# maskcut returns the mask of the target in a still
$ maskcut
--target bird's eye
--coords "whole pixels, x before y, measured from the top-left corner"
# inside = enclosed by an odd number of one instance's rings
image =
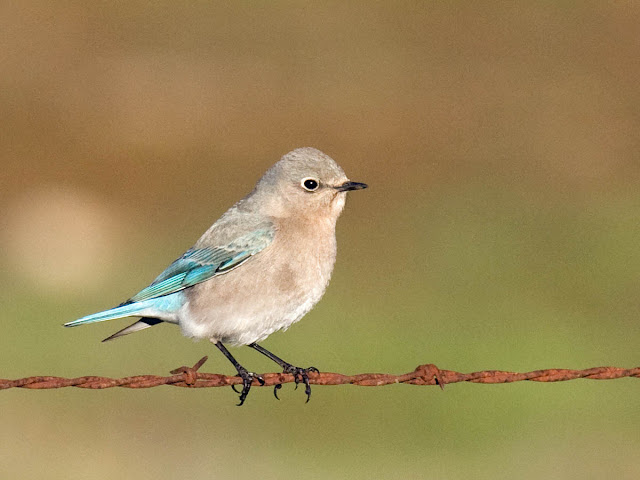
[[[306,178],[302,180],[301,184],[304,189],[308,191],[312,192],[318,189],[319,185],[318,181],[312,178]]]

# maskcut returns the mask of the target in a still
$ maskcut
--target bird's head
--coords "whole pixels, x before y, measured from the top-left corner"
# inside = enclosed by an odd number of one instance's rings
[[[257,184],[253,194],[259,196],[266,213],[275,217],[302,216],[312,218],[326,218],[335,221],[340,214],[345,204],[346,192],[366,188],[367,184],[350,181],[340,166],[331,158],[315,148],[307,147],[294,150],[286,154],[272,167],[265,174]]]

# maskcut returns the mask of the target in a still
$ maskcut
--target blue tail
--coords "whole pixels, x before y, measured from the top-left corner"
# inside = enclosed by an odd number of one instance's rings
[[[179,291],[172,294],[137,302],[122,305],[105,311],[92,314],[71,322],[64,324],[64,326],[69,327],[115,319],[133,316],[150,317],[169,322],[176,323],[176,315],[180,310],[184,304],[185,300],[183,292]]]
[[[155,298],[147,301],[134,303],[121,306],[86,316],[74,321],[64,324],[65,327],[72,327],[90,323],[98,322],[120,318],[149,314],[150,309],[157,311],[155,307],[157,302]]]

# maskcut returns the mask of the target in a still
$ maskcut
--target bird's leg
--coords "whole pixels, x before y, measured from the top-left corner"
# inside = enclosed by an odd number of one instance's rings
[[[239,398],[240,402],[237,406],[241,406],[244,402],[250,390],[253,380],[256,379],[263,386],[265,382],[264,379],[259,375],[248,371],[241,365],[236,360],[222,343],[218,341],[215,345],[235,367],[239,375],[243,381],[243,387]],[[232,386],[233,390],[238,393],[236,389]]]
[[[272,360],[283,368],[283,373],[293,374],[296,388],[300,382],[305,383],[305,393],[307,397],[306,403],[310,400],[311,390],[311,386],[310,388],[308,373],[311,372],[319,373],[318,369],[314,367],[303,368],[294,366],[291,364],[285,361],[256,343],[250,343],[248,346],[254,349]],[[274,395],[278,400],[277,392],[281,387],[281,383],[274,387]]]

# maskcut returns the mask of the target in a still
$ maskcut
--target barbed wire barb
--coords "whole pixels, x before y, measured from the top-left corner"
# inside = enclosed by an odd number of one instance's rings
[[[633,378],[640,378],[640,367],[626,369],[615,367],[598,367],[581,370],[561,369],[547,369],[521,373],[497,370],[488,370],[466,373],[440,369],[431,363],[417,366],[414,371],[399,375],[379,373],[370,373],[351,375],[326,372],[309,372],[309,383],[315,385],[337,385],[380,386],[398,383],[424,386],[429,385],[438,385],[442,388],[448,384],[464,382],[489,384],[508,383],[521,381],[552,382],[565,381],[577,379],[608,380],[628,377]],[[12,380],[0,379],[0,390],[15,388],[38,389],[48,389],[70,387],[93,389],[102,389],[115,387],[130,388],[148,388],[164,385],[192,388],[201,388],[230,386],[242,383],[242,379],[237,376],[198,372],[208,357],[204,356],[192,367],[183,366],[171,371],[171,376],[141,375],[113,379],[99,376],[86,376],[74,378],[67,378],[52,376],[35,376]],[[254,386],[272,386],[295,382],[294,376],[286,373],[263,373],[264,385],[254,380]]]

